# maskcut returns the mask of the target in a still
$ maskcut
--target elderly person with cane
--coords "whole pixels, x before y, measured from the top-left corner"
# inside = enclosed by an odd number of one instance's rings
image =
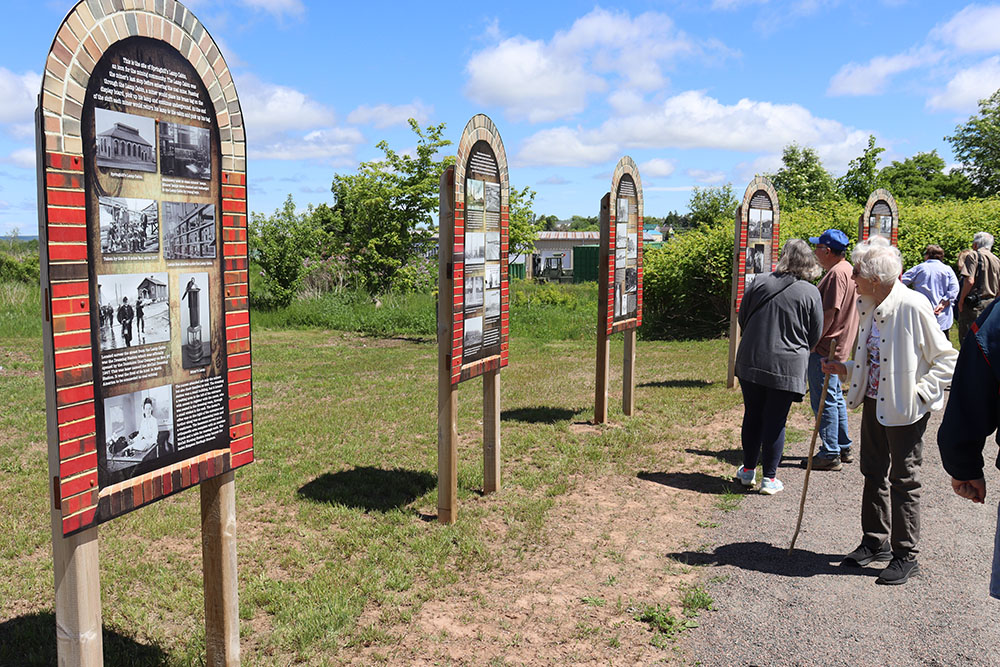
[[[957,353],[945,337],[926,297],[906,288],[899,280],[902,264],[899,251],[880,240],[859,244],[852,254],[860,323],[853,362],[824,361],[822,371],[848,377],[847,403],[850,409],[862,404],[860,468],[864,478],[861,518],[863,534],[861,544],[844,558],[844,565],[864,566],[874,561],[891,561],[875,582],[879,584],[903,584],[919,570],[916,558],[920,527],[919,498],[921,485],[918,475],[922,459],[923,438],[930,412],[944,406],[944,390],[951,380]]]
[[[744,296],[738,315],[742,336],[735,363],[735,374],[739,378],[744,400],[744,414],[741,432],[744,462],[735,475],[744,486],[751,487],[755,484],[757,460],[762,459],[763,475],[760,492],[769,496],[780,492],[784,485],[775,476],[783,452],[786,420],[792,403],[800,401],[807,390],[806,371],[810,352],[822,334],[823,314],[819,291],[811,282],[820,275],[821,270],[808,244],[799,239],[791,239],[785,245],[774,272],[758,276]]]

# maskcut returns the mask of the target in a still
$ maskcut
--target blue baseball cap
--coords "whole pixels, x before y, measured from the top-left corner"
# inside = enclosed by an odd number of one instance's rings
[[[842,251],[847,247],[849,240],[846,234],[838,229],[827,229],[818,237],[810,237],[809,242],[814,245],[824,245],[837,252]]]

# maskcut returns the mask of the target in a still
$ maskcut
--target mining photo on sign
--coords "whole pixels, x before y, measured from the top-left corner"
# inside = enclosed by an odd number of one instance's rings
[[[160,239],[157,206],[156,201],[149,199],[136,199],[120,197],[99,197],[99,220],[102,254],[158,253],[160,246]]]
[[[94,117],[96,162],[98,167],[109,169],[118,169],[151,172],[156,172],[155,119],[96,108]]]

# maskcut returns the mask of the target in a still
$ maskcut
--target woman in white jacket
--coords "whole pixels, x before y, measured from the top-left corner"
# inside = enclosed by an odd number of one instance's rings
[[[902,266],[900,252],[880,239],[859,244],[852,254],[860,320],[854,362],[823,362],[823,372],[848,376],[846,402],[851,409],[863,404],[860,465],[864,480],[861,519],[863,534],[861,545],[845,557],[844,564],[862,566],[875,561],[891,561],[876,581],[880,584],[903,584],[919,570],[916,559],[919,534],[919,470],[922,460],[922,438],[931,412],[944,406],[944,390],[952,378],[957,352],[944,335],[926,298],[899,283]]]

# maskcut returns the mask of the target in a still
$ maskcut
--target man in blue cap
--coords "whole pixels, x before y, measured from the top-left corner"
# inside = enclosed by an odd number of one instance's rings
[[[842,362],[846,361],[853,347],[858,328],[859,318],[856,308],[857,294],[852,275],[853,268],[844,255],[849,241],[847,235],[839,229],[827,229],[818,237],[808,239],[815,247],[814,254],[826,273],[818,285],[824,312],[823,334],[810,355],[808,369],[810,399],[814,414],[820,413],[820,449],[813,459],[813,470],[840,471],[843,463],[853,462],[852,441],[848,434],[847,409],[839,376],[831,375],[825,396],[821,396],[825,376],[821,368],[821,361],[826,358]]]

